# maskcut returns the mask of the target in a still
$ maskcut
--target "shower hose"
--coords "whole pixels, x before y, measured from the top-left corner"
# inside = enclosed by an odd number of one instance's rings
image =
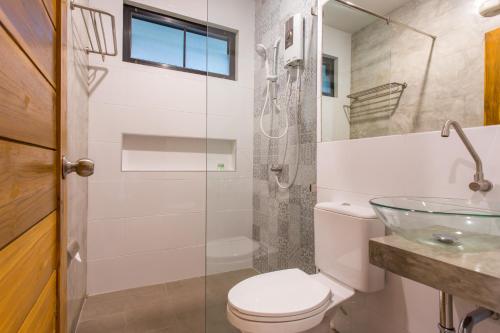
[[[264,114],[268,105],[270,105],[271,116],[276,109],[278,113],[282,111],[276,102],[277,98],[271,98],[271,88],[272,80],[268,80],[266,90],[266,98],[260,114],[260,128],[263,135],[270,139],[280,139],[286,136],[287,138],[285,143],[283,159],[281,165],[285,163],[288,150],[288,145],[289,123],[288,116],[290,100],[293,92],[290,70],[289,69],[287,76],[287,82],[285,92],[286,99],[285,110],[287,113],[285,116],[285,128],[282,133],[276,136],[272,136],[272,132],[268,134],[264,128]],[[300,66],[296,66],[296,74],[295,83],[297,95],[297,118],[296,122],[297,140],[297,149],[295,159],[295,166],[293,176],[286,185],[280,182],[278,174],[275,174],[275,179],[278,187],[285,190],[290,188],[295,182],[298,172],[298,167],[300,147],[299,143],[300,137],[299,138],[300,102],[300,93],[301,87],[300,70]]]

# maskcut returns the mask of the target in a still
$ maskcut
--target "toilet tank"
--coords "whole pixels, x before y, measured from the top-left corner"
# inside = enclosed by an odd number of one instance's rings
[[[383,270],[369,263],[369,251],[368,246],[370,238],[384,236],[385,228],[382,222],[378,220],[373,210],[369,207],[365,207],[339,202],[325,202],[316,204],[314,211],[315,259],[316,266],[323,273],[359,291],[366,292],[374,292],[384,288],[385,281],[385,274]]]

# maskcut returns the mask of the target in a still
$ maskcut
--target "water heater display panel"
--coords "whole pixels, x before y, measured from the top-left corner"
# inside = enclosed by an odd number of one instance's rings
[[[285,49],[287,49],[293,45],[294,35],[294,17],[292,16],[286,21],[285,30]]]
[[[294,15],[287,20],[285,24],[285,49],[284,54],[285,62],[285,66],[296,66],[300,65],[303,60],[304,56],[304,19],[300,13]]]

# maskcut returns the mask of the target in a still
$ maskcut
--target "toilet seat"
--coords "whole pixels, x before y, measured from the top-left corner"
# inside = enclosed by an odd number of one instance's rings
[[[229,291],[228,298],[227,313],[229,321],[243,332],[257,332],[262,333],[273,332],[302,332],[318,325],[323,319],[327,311],[354,294],[354,290],[332,279],[321,274],[309,275],[298,269],[290,269],[258,275],[241,282]]]
[[[271,323],[275,323],[295,321],[305,319],[326,312],[330,307],[331,301],[328,301],[323,304],[317,308],[311,311],[302,313],[296,315],[284,316],[270,317],[272,316],[259,316],[246,314],[237,310],[228,303],[227,308],[235,316],[241,319],[245,320],[265,323],[266,322]]]
[[[230,306],[245,315],[261,317],[270,317],[274,318],[296,316],[309,313],[329,302],[331,298],[331,293],[330,288],[319,282],[313,279],[306,273],[298,269],[289,269],[258,275],[245,280],[239,283],[230,290],[228,296],[228,302]]]

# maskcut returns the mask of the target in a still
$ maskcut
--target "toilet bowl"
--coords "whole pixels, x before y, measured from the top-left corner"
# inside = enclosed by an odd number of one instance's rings
[[[330,277],[321,273],[309,275],[298,269],[288,269],[255,276],[243,281],[231,289],[228,295],[227,316],[231,324],[243,332],[280,333],[287,333],[304,332],[316,328],[313,332],[329,332],[329,319],[325,327],[318,327],[324,320],[326,314],[333,315],[336,306],[354,295],[355,291]]]
[[[368,240],[373,237],[382,236],[385,230],[382,223],[378,221],[371,208],[359,207],[344,203],[322,203],[316,205],[314,221],[315,229],[315,261],[320,273],[310,275],[298,269],[287,269],[258,275],[242,281],[233,287],[228,293],[227,318],[232,325],[244,333],[331,333],[330,323],[338,306],[354,295],[356,290],[370,292],[381,290],[384,286],[384,271],[368,263]]]

